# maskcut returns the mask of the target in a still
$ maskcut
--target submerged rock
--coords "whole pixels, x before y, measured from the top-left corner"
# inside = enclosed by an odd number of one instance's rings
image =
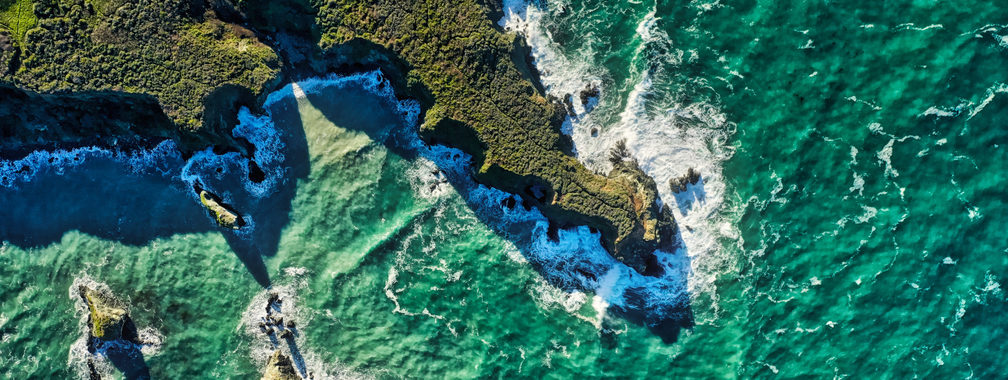
[[[90,334],[94,338],[106,341],[112,341],[122,338],[123,328],[129,318],[126,310],[119,305],[120,303],[111,296],[90,288],[82,286],[80,290],[81,297],[85,300],[89,311],[89,322]]]
[[[238,229],[246,224],[239,214],[235,212],[221,202],[220,198],[215,195],[204,190],[200,190],[199,194],[201,203],[212,214],[219,225],[226,228]]]
[[[669,183],[672,193],[678,193],[686,191],[688,184],[692,185],[696,185],[701,178],[701,174],[692,167],[688,169],[686,174],[680,177],[672,178]]]

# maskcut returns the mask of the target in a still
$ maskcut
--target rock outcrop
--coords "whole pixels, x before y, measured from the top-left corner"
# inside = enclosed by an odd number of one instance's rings
[[[236,230],[244,226],[245,222],[239,214],[223,203],[218,196],[205,190],[200,190],[199,193],[201,203],[211,214],[217,223],[222,227]]]
[[[301,379],[296,370],[292,361],[287,355],[283,354],[280,350],[276,350],[270,358],[263,373],[262,380],[301,380]]]
[[[104,341],[112,341],[121,339],[123,336],[123,328],[129,318],[126,309],[121,306],[121,303],[110,295],[91,288],[82,286],[79,290],[81,296],[86,302],[89,312],[89,322],[90,334],[92,338]]]
[[[312,379],[316,378],[306,362],[297,341],[300,334],[298,325],[295,321],[296,316],[293,310],[293,299],[283,297],[291,296],[288,292],[282,296],[280,291],[270,290],[264,306],[255,306],[259,315],[257,326],[261,337],[266,339],[268,346],[274,351],[263,370],[263,380],[289,380]]]
[[[70,288],[70,297],[77,302],[77,309],[87,328],[85,333],[71,346],[71,357],[81,360],[75,363],[82,377],[96,379],[111,376],[114,370],[122,371],[123,377],[129,379],[150,378],[149,370],[144,359],[146,355],[155,354],[160,346],[163,338],[153,329],[138,330],[131,318],[126,303],[117,298],[106,285],[86,279],[76,279]]]
[[[587,84],[585,88],[580,91],[579,96],[581,102],[583,106],[587,106],[589,102],[592,98],[596,98],[600,96],[600,91],[597,85],[591,84]]]
[[[670,179],[669,185],[673,193],[678,193],[683,192],[687,190],[687,185],[695,185],[701,180],[701,175],[698,170],[697,172],[694,168],[690,167],[685,175],[678,177]]]
[[[608,178],[620,179],[637,190],[634,194],[633,202],[640,224],[633,227],[626,236],[614,243],[618,245],[610,252],[615,252],[616,258],[642,274],[657,273],[656,258],[652,253],[654,249],[672,250],[676,245],[677,224],[669,209],[658,205],[659,195],[654,180],[641,169],[638,162],[631,154],[624,141],[620,139],[610,151],[610,162],[613,166]]]

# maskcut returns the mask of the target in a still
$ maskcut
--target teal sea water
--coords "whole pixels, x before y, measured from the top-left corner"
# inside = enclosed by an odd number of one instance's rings
[[[634,275],[606,255],[588,228],[561,232],[559,242],[546,238],[546,225],[537,211],[503,207],[508,195],[471,183],[465,156],[447,148],[421,146],[415,137],[416,105],[393,99],[379,72],[315,79],[289,86],[272,95],[262,116],[243,111],[236,134],[254,142],[267,180],[251,183],[242,159],[205,152],[183,159],[168,142],[148,153],[122,154],[93,149],[32,155],[0,166],[0,378],[71,378],[87,374],[79,338],[87,332],[70,289],[75,282],[98,281],[129,302],[135,323],[160,342],[143,349],[126,376],[110,361],[98,361],[101,372],[114,378],[147,373],[154,378],[255,378],[273,348],[254,324],[270,290],[281,293],[300,330],[295,347],[313,377],[441,378],[505,377],[870,378],[1000,378],[1005,373],[1006,299],[1001,285],[1008,271],[1004,193],[1008,111],[1008,12],[991,2],[650,2],[556,1],[536,3],[506,2],[501,26],[526,36],[547,92],[562,97],[594,84],[602,95],[577,109],[566,126],[585,165],[604,171],[607,149],[623,138],[644,169],[658,180],[662,198],[681,223],[683,249],[660,254],[667,271],[660,279]],[[195,182],[219,194],[248,218],[249,228],[236,233],[217,229],[191,189]],[[675,195],[666,183],[691,167],[701,170],[703,181]]]

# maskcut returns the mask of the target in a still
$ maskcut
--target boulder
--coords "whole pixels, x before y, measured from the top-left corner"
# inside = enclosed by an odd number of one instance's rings
[[[572,117],[576,116],[576,115],[573,104],[572,97],[570,94],[568,94],[564,96],[563,100],[563,104],[564,108],[568,115]]]
[[[96,290],[81,286],[80,291],[81,296],[85,301],[89,310],[89,320],[90,334],[94,338],[106,341],[119,340],[122,336],[123,328],[128,318],[127,310],[119,306],[119,302],[110,296]]]
[[[692,167],[688,169],[686,174],[680,177],[672,178],[669,183],[672,193],[678,193],[686,191],[688,185],[696,185],[700,181],[701,177],[700,173]]]
[[[212,215],[220,226],[237,230],[246,224],[241,216],[222,203],[219,197],[202,189],[199,194],[201,203]]]
[[[263,373],[262,380],[300,380],[300,377],[297,373],[290,358],[279,350],[276,350],[269,360]]]

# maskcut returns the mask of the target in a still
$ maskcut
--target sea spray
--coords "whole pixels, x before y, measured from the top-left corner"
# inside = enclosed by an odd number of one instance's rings
[[[673,270],[689,277],[688,287],[695,298],[711,299],[711,309],[717,309],[715,284],[730,259],[721,240],[738,238],[733,213],[724,209],[728,191],[722,172],[722,164],[733,156],[733,148],[729,143],[735,127],[716,106],[706,102],[679,103],[669,96],[669,90],[656,88],[655,77],[668,75],[666,67],[675,67],[682,62],[684,53],[673,46],[670,38],[660,27],[656,12],[652,9],[637,24],[637,58],[644,69],[630,73],[630,80],[636,81],[624,100],[604,91],[600,101],[610,105],[568,120],[579,160],[602,174],[609,170],[607,155],[614,141],[624,140],[643,170],[656,181],[661,198],[678,221],[685,248],[673,254],[659,254],[663,261],[673,261],[690,266],[689,270]],[[548,93],[561,98],[568,94],[575,94],[588,83],[607,83],[612,74],[590,60],[570,56],[548,35],[549,16],[542,8],[545,4],[513,0],[504,2],[504,17],[498,22],[506,29],[520,33],[531,47],[533,59]],[[688,185],[685,192],[673,193],[668,185],[669,181],[686,173],[689,167],[701,172],[702,179],[698,185]],[[672,260],[677,255],[685,255],[692,259]],[[625,106],[620,110],[611,107],[621,103]],[[596,54],[576,54],[590,57]],[[565,5],[549,4],[561,8]]]
[[[30,181],[38,175],[48,173],[63,175],[69,170],[80,167],[90,160],[111,160],[124,165],[124,171],[135,174],[152,173],[157,173],[164,176],[170,176],[176,172],[181,158],[174,141],[167,140],[150,149],[141,149],[126,151],[95,146],[70,149],[38,150],[28,153],[25,157],[14,160],[0,160],[0,187],[16,188],[18,184]]]

